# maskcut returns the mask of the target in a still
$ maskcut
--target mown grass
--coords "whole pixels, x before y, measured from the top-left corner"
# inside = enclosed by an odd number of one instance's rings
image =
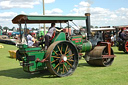
[[[24,72],[21,66],[19,66],[19,62],[14,59],[10,58],[9,57],[9,50],[14,50],[18,49],[14,46],[11,45],[1,44],[5,47],[2,49],[0,49],[0,85],[128,85],[128,54],[124,54],[123,52],[119,51],[118,51],[117,47],[113,47],[116,57],[112,65],[108,67],[93,67],[88,65],[83,58],[79,61],[79,64],[77,68],[73,74],[69,76],[60,78],[58,77],[49,75],[47,72],[42,73],[44,74],[39,73],[35,74],[31,74]]]

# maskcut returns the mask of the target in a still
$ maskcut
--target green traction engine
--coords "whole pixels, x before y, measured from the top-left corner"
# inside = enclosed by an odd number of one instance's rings
[[[86,20],[87,33],[87,37],[85,39],[85,34],[76,33],[76,35],[70,35],[68,31],[68,34],[63,31],[59,32],[56,32],[55,37],[50,41],[50,45],[47,50],[43,50],[45,49],[41,47],[27,47],[29,46],[21,42],[20,44],[17,44],[18,49],[19,48],[16,53],[16,59],[20,61],[20,65],[23,66],[23,70],[30,73],[38,72],[42,71],[46,69],[53,75],[56,75],[60,77],[67,76],[73,73],[77,67],[78,65],[79,58],[81,57],[85,58],[86,62],[90,65],[101,66],[110,66],[112,63],[114,59],[114,53],[112,49],[111,48],[111,44],[109,43],[104,42],[95,40],[94,38],[95,37],[91,35],[90,26],[90,14],[88,13],[84,16],[41,16],[23,15],[19,15],[15,17],[12,21],[15,24],[19,24],[19,28],[21,29],[22,24],[25,24],[24,35],[25,36],[27,26],[26,24],[41,23],[53,23],[51,22],[60,23],[68,23],[69,21],[78,20]],[[24,40],[22,39],[21,39],[22,41]]]

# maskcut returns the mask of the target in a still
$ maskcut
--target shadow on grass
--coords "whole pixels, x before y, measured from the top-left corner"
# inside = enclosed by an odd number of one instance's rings
[[[22,68],[15,68],[15,69],[1,70],[0,71],[0,76],[4,76],[9,77],[20,79],[29,79],[37,77],[44,78],[60,78],[54,75],[51,75],[49,71],[47,70],[45,70],[40,73],[31,74],[29,73],[24,72]]]
[[[101,68],[105,66],[92,65],[87,64],[89,63],[79,63],[78,67],[84,67],[82,66],[91,67],[99,67],[97,68],[101,67]]]
[[[89,67],[91,66],[87,63],[80,63],[79,62],[78,67],[89,66]]]
[[[114,54],[125,54],[127,53],[121,52],[114,52]]]
[[[7,58],[13,59],[17,59],[12,57],[10,57],[12,56],[7,56]]]

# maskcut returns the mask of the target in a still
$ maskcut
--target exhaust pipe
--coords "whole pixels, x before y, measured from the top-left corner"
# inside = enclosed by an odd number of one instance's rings
[[[86,21],[87,33],[87,37],[89,41],[91,38],[91,34],[90,21],[90,15],[92,14],[88,13],[85,13],[86,18],[87,17]]]

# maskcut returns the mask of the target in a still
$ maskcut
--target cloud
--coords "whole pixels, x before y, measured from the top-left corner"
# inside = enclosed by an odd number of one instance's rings
[[[45,10],[45,14],[48,15],[62,15],[63,11],[61,9],[57,8],[49,10]],[[29,15],[43,15],[36,12],[31,12],[33,13],[29,13]],[[23,11],[21,11],[21,14],[27,14]]]
[[[5,9],[18,8],[33,8],[33,5],[39,4],[39,1],[37,0],[1,0],[0,5],[0,9]]]
[[[50,10],[46,10],[45,13],[47,15],[62,15],[63,11],[61,9],[57,8]]]
[[[13,26],[17,27],[17,25],[12,23],[12,19],[19,14],[15,13],[16,12],[2,12],[4,13],[0,13],[0,24],[2,27],[6,26],[10,28],[14,27]],[[32,12],[34,13],[28,13],[31,15],[37,15],[39,13],[36,12]],[[21,11],[21,14],[27,14],[23,11]]]
[[[17,25],[15,25],[11,22],[14,17],[18,15],[18,13],[12,12],[2,12],[4,13],[0,13],[0,24],[2,27],[6,26],[10,28],[13,28],[11,27],[16,26],[17,28]],[[47,10],[44,12],[48,15],[62,15],[63,11],[61,9],[57,8],[51,10]],[[31,12],[33,13],[29,13],[29,15],[43,15],[36,12]],[[27,14],[27,13],[23,11],[22,10],[20,14]]]
[[[10,27],[11,26],[12,28],[13,25],[11,21],[17,14],[18,13],[10,12],[2,12],[4,13],[0,13],[0,24],[2,27],[6,26]]]
[[[31,15],[40,15],[36,12],[31,12],[33,13],[28,13]]]
[[[0,18],[11,18],[16,15],[17,15],[17,13],[11,12],[3,12],[5,13],[0,13]]]
[[[19,8],[32,8],[35,6],[33,5],[42,4],[42,2],[43,0],[1,0],[0,3],[0,9],[6,10],[5,9]],[[44,0],[44,2],[47,3],[52,3],[56,1],[54,0]]]
[[[88,2],[82,1],[78,4],[80,5],[75,5],[75,7],[90,7],[92,5]]]
[[[117,18],[117,15],[115,14],[110,15],[111,18]]]
[[[99,7],[91,7],[91,6],[90,4],[86,2],[83,1],[81,2],[77,5],[74,6],[75,8],[71,10],[70,14],[67,15],[80,15],[84,16],[84,14],[88,12],[88,8],[89,10],[89,11],[91,14],[91,24],[94,26],[102,26],[107,25],[105,26],[111,25],[109,26],[118,25],[127,25],[128,23],[128,19],[127,21],[128,17],[128,8],[121,8],[116,10],[112,10],[111,12],[111,10]],[[90,5],[90,7],[87,6],[87,5],[88,4]],[[81,24],[80,22],[79,24]]]
[[[45,3],[51,3],[55,2],[55,0],[44,0]],[[42,1],[43,0],[41,0],[41,1]]]

